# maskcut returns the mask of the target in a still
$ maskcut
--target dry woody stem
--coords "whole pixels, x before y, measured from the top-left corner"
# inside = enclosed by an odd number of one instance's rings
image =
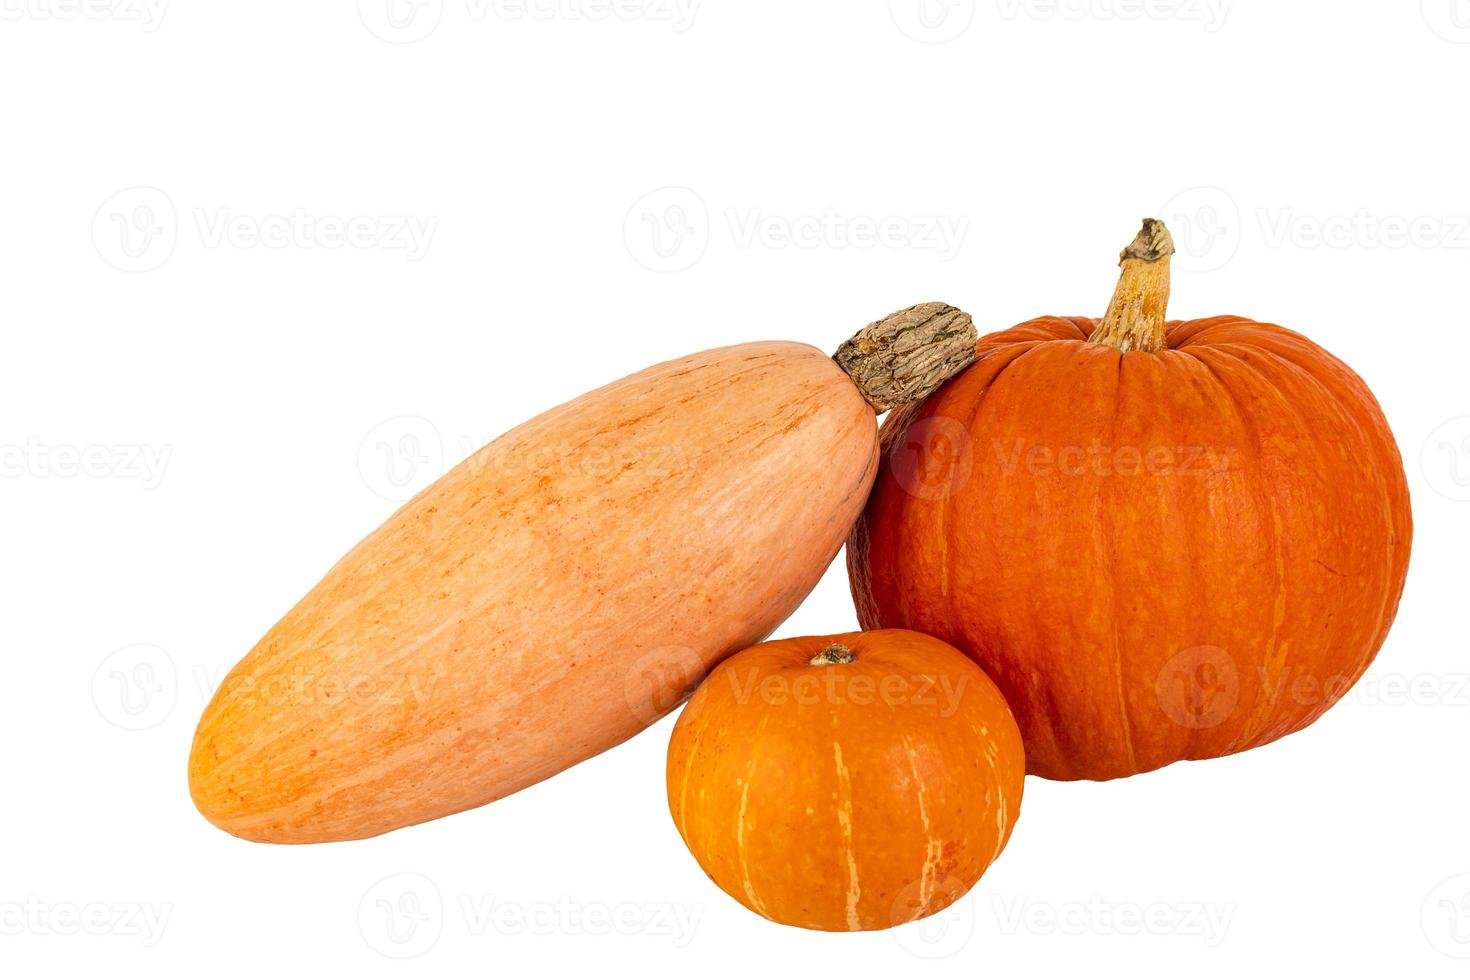
[[[833,358],[846,371],[873,410],[881,414],[893,408],[922,400],[975,360],[978,334],[969,315],[951,306],[938,302],[916,305],[868,325],[840,347]]]
[[[1158,352],[1167,348],[1165,328],[1170,289],[1170,257],[1176,252],[1172,238],[1162,221],[1150,218],[1144,220],[1142,230],[1120,256],[1121,276],[1105,316],[1090,338],[1091,342],[1109,345],[1123,351]]]

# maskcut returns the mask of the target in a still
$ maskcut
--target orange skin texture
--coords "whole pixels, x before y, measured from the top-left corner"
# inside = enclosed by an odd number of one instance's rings
[[[933,638],[902,629],[772,641],[739,653],[716,668],[691,699],[671,736],[666,777],[672,817],[689,849],[716,885],[747,907],[772,921],[815,930],[850,931],[887,928],[938,912],[966,893],[1004,848],[1019,812],[1025,769],[1021,734],[999,690],[963,653]],[[809,660],[834,643],[857,654],[853,663],[812,665]]]
[[[363,838],[489,803],[621,743],[678,705],[717,661],[764,638],[794,610],[833,560],[865,500],[877,467],[877,419],[848,377],[824,352],[796,343],[762,342],[709,351],[658,365],[550,410],[493,441],[417,496],[348,553],[234,668],[202,715],[189,761],[189,789],[203,816],[230,833],[256,841],[299,843]]]
[[[1029,771],[1053,779],[1110,779],[1258,747],[1311,724],[1365,672],[1384,640],[1402,595],[1413,527],[1403,466],[1389,427],[1368,388],[1347,366],[1298,333],[1236,317],[1169,323],[1167,351],[1126,353],[1088,341],[1094,320],[1047,317],[981,339],[978,361],[924,403],[891,415],[883,429],[884,462],[869,505],[850,539],[847,562],[860,620],[866,628],[901,627],[929,632],[971,654],[1004,691],[1024,733]]]

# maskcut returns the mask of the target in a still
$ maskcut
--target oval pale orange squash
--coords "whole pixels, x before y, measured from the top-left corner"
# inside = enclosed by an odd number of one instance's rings
[[[817,930],[850,931],[888,928],[938,912],[965,894],[1005,847],[1019,812],[1025,771],[1021,734],[998,688],[963,653],[931,637],[902,629],[773,641],[726,659],[700,686],[678,720],[668,748],[667,786],[673,822],[702,868],[721,889],[753,911],[776,922]]]
[[[251,840],[296,843],[361,838],[475,807],[523,788],[630,737],[678,704],[715,662],[767,635],[793,611],[835,556],[866,498],[876,468],[878,408],[927,393],[973,358],[974,328],[959,311],[933,303],[872,324],[832,357],[800,343],[764,342],[713,350],[658,365],[557,407],[494,440],[417,496],[342,558],[227,676],[198,723],[189,765],[190,791],[199,810],[218,827]]]
[[[1350,368],[1305,337],[1278,326],[1235,317],[1165,323],[1171,243],[1161,223],[1150,222],[1123,256],[1123,275],[1105,320],[1045,317],[981,339],[977,362],[924,402],[891,415],[883,430],[885,460],[868,507],[849,542],[848,571],[863,626],[906,627],[934,634],[971,654],[1005,692],[1025,736],[1030,771],[1056,779],[1108,779],[1156,769],[1176,761],[1217,757],[1262,745],[1311,724],[1363,674],[1385,639],[1405,583],[1412,519],[1404,471],[1390,428],[1369,389]]]

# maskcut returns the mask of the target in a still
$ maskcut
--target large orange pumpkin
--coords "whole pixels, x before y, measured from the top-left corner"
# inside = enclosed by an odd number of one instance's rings
[[[1001,686],[1021,725],[1030,772],[1056,779],[1108,779],[1254,748],[1310,725],[1361,676],[1384,641],[1402,592],[1410,552],[1411,514],[1400,454],[1378,404],[1357,374],[1310,340],[1282,327],[1231,316],[1165,323],[1172,243],[1162,224],[1151,220],[1123,256],[1120,283],[1105,320],[1045,317],[981,339],[978,361],[928,400],[891,416],[883,430],[885,458],[870,504],[850,539],[848,571],[864,627],[906,627],[931,633],[969,652]]]
[[[998,689],[963,653],[933,638],[908,630],[780,640],[747,649],[721,664],[699,688],[678,721],[669,746],[667,784],[672,816],[689,849],[718,886],[752,910],[777,922],[818,930],[843,931],[886,928],[938,912],[963,895],[1002,851],[1018,814],[1025,771],[1020,732]]]

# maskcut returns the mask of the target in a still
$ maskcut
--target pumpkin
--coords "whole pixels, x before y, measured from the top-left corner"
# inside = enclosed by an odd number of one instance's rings
[[[1163,224],[1152,220],[1122,255],[1120,282],[1105,319],[1045,317],[984,337],[976,363],[924,402],[890,416],[883,429],[884,462],[871,499],[850,540],[847,566],[860,621],[866,628],[903,627],[928,632],[968,652],[1003,689],[1024,733],[1029,771],[1053,779],[1110,779],[1258,747],[1310,725],[1364,673],[1384,641],[1402,593],[1410,551],[1411,514],[1404,470],[1390,428],[1367,386],[1350,368],[1307,338],[1285,328],[1236,316],[1166,322],[1172,240]]]
[[[668,747],[667,786],[671,816],[690,851],[717,886],[751,910],[779,923],[827,932],[883,929],[933,914],[964,895],[1005,847],[1019,812],[1025,768],[1020,732],[999,690],[963,653],[929,636],[901,629],[771,641],[736,654],[717,667],[697,690],[678,720]]]
[[[842,545],[877,471],[877,410],[927,393],[974,358],[975,332],[966,316],[940,304],[927,304],[872,324],[839,350],[840,363],[803,343],[761,342],[708,351],[654,366],[546,412],[486,445],[425,490],[345,555],[224,679],[199,721],[189,762],[190,793],[203,816],[232,834],[258,841],[299,843],[363,838],[478,806],[516,791],[624,741],[676,706],[716,661],[769,635],[810,591]]]

